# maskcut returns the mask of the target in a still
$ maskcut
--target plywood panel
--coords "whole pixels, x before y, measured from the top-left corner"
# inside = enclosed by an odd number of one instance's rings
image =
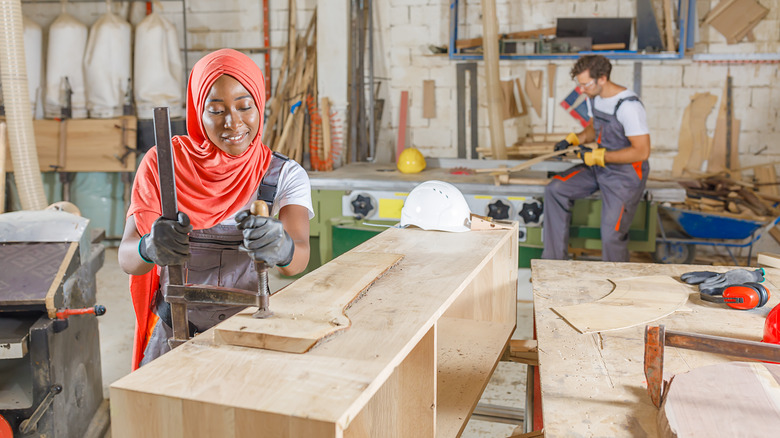
[[[75,119],[67,121],[67,128],[66,157],[65,170],[72,172],[87,172],[91,171],[110,172],[134,171],[135,167],[135,153],[125,156],[124,164],[121,160],[126,151],[125,146],[134,148],[136,144],[136,125],[135,118],[127,116],[114,119]]]
[[[541,117],[542,105],[543,84],[542,83],[543,72],[540,70],[527,70],[526,73],[525,86],[525,90],[538,117]]]
[[[46,172],[55,170],[58,163],[58,154],[59,122],[52,120],[34,120],[33,124],[35,139],[35,144],[38,156],[39,166],[40,171]],[[10,144],[7,144],[5,168],[7,172],[13,172],[13,162],[10,150]]]
[[[135,170],[135,154],[128,151],[125,146],[135,149],[136,143],[137,118],[130,116],[108,119],[71,119],[63,121],[51,120],[34,120],[33,124],[40,171],[44,172],[57,171],[80,172],[131,172]],[[14,171],[10,158],[6,164],[6,172]],[[61,132],[66,132],[66,138],[61,142]],[[60,151],[63,146],[65,150],[61,157]]]
[[[690,437],[694,436],[711,437],[719,436],[726,437],[748,436],[755,437],[765,437],[776,436],[780,427],[780,365],[772,364],[741,362],[733,362],[697,368],[687,373],[675,375],[669,386],[669,391],[658,414],[659,437]]]
[[[608,294],[613,286],[605,279],[619,275],[627,277],[663,275],[678,278],[682,273],[700,270],[702,266],[538,260],[531,262],[541,382],[542,408],[546,436],[568,436],[572,430],[587,430],[592,436],[626,437],[657,436],[656,417],[658,410],[652,403],[647,392],[643,368],[644,326],[637,326],[617,331],[581,335],[552,311],[551,307],[594,301]],[[670,330],[759,341],[767,312],[780,302],[780,296],[772,296],[767,306],[751,311],[736,311],[726,306],[701,301],[694,286],[690,286],[692,296],[689,303],[690,312],[678,312],[657,321]],[[672,348],[666,348],[664,370],[668,376],[711,364],[729,362],[731,358],[719,355]],[[780,282],[780,276],[767,272],[767,286],[774,289]],[[724,272],[734,267],[712,267],[708,270]]]
[[[589,333],[613,330],[618,330],[636,325],[644,325],[668,315],[681,308],[687,302],[691,288],[668,276],[646,276],[618,279],[609,279],[615,286],[614,290],[605,297],[590,303],[583,303],[575,305],[554,307],[553,310],[562,317],[581,333]]]
[[[419,436],[433,436],[435,427],[436,399],[436,340],[435,327],[432,327],[400,365],[396,369],[367,405],[350,424],[344,434],[344,438],[359,438],[363,437],[382,438],[389,438]]]
[[[479,351],[468,364],[481,367],[473,372],[489,374],[508,340],[515,323],[473,322],[488,329],[464,337],[462,324],[444,334],[433,330],[437,322],[447,310],[469,287],[494,258],[516,257],[517,233],[515,229],[509,230],[457,233],[432,232],[415,229],[390,229],[350,251],[359,254],[401,254],[405,257],[348,309],[346,315],[352,322],[351,328],[325,340],[303,355],[221,344],[214,341],[215,329],[207,331],[111,385],[112,401],[116,396],[122,406],[134,405],[134,409],[112,411],[112,415],[133,417],[118,419],[111,428],[113,437],[136,436],[141,426],[124,430],[119,426],[146,422],[146,407],[156,408],[155,397],[164,397],[233,408],[238,437],[246,430],[257,430],[257,436],[338,436],[362,415],[368,415],[359,424],[369,425],[386,421],[379,411],[374,411],[373,401],[397,395],[409,403],[424,406],[435,396],[406,392],[409,387],[435,384],[416,371],[428,369],[422,364],[440,360],[420,352],[431,350],[425,346],[435,341],[437,351],[444,342],[448,351],[469,348],[475,339]],[[421,431],[425,431],[432,420],[424,409],[417,409]],[[508,278],[491,280],[492,284],[508,283],[509,269],[492,271]],[[186,411],[174,421],[185,422],[198,413]],[[461,406],[470,406],[476,399],[461,399]],[[272,424],[273,435],[257,425]],[[416,424],[401,425],[402,436]],[[314,271],[298,281],[321,275]],[[219,409],[216,418],[230,418]],[[467,419],[457,419],[456,431]],[[515,258],[506,262],[507,267],[518,263]],[[514,296],[504,306],[514,307]],[[145,436],[166,436],[155,432]]]
[[[423,118],[435,118],[436,116],[435,84],[435,80],[424,80],[423,83]]]
[[[438,323],[439,350],[438,397],[437,425],[436,436],[442,438],[459,436],[466,424],[489,380],[508,341],[507,333],[513,332],[514,325],[489,322],[458,318],[444,317]]]
[[[234,345],[298,353],[306,352],[322,339],[351,326],[351,322],[344,313],[346,308],[356,300],[378,279],[402,259],[403,255],[380,253],[347,253],[318,268],[316,276],[309,276],[296,282],[274,295],[271,300],[271,310],[274,314],[270,318],[258,319],[251,316],[257,311],[257,307],[250,307],[215,328],[217,342]]]

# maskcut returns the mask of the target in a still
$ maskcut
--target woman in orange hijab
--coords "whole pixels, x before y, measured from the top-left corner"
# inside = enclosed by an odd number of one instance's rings
[[[152,148],[144,157],[137,171],[125,228],[119,251],[119,264],[130,275],[131,290],[136,316],[133,370],[170,350],[166,340],[171,337],[170,310],[160,291],[160,284],[168,281],[157,266],[183,265],[187,283],[208,284],[256,291],[258,283],[253,261],[262,260],[271,266],[276,265],[283,275],[294,275],[304,270],[309,260],[309,220],[314,216],[308,177],[299,164],[271,151],[261,140],[265,102],[264,76],[258,66],[246,55],[231,49],[223,49],[205,56],[194,65],[188,84],[187,113],[187,136],[173,136],[172,144],[179,215],[176,221],[161,217],[156,148]],[[191,332],[202,332],[243,308],[208,305],[191,308],[188,313]],[[270,219],[252,216],[246,211],[253,201],[260,199],[260,186],[267,174],[272,174],[276,184]]]

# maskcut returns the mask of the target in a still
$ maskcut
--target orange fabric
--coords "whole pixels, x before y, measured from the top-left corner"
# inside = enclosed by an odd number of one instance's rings
[[[130,275],[130,289],[132,301],[136,316],[136,320],[132,358],[132,371],[138,368],[143,357],[143,353],[148,341],[147,328],[150,320],[155,316],[152,312],[151,306],[154,295],[159,286],[159,276],[157,268],[153,268],[149,273],[140,276]]]
[[[642,163],[644,162],[640,161],[632,163],[632,165],[637,175],[640,180],[643,178]]]
[[[172,137],[178,210],[187,213],[195,230],[209,228],[227,219],[250,201],[270,163],[272,152],[261,142],[262,124],[265,102],[265,83],[261,69],[246,55],[231,49],[221,49],[205,56],[195,64],[189,78],[187,104],[187,136],[176,136]],[[223,74],[231,75],[244,86],[253,98],[261,116],[258,134],[245,152],[237,156],[225,153],[210,141],[202,124],[202,114],[206,99],[215,81]],[[149,232],[152,224],[161,214],[156,146],[146,153],[137,171],[127,217],[134,216],[138,232],[143,235]],[[130,276],[131,292],[136,313],[136,328],[133,361],[133,369],[137,369],[147,342],[147,329],[151,314],[151,303],[159,284],[159,277],[155,269],[143,276]]]
[[[565,176],[556,175],[552,178],[562,181],[566,181],[579,173],[582,170],[577,170]]]
[[[624,207],[624,205],[621,206],[621,211],[615,227],[615,231],[618,232],[620,231],[620,227],[622,219],[623,214],[625,210]]]

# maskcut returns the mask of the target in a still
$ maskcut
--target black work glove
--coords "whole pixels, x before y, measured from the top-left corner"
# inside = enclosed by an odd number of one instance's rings
[[[554,149],[555,152],[567,149],[571,144],[566,140],[563,140],[555,144]]]
[[[723,273],[718,273],[707,271],[699,271],[689,272],[681,275],[681,280],[689,284],[698,284],[700,291],[719,288],[724,288],[731,285],[736,285],[751,282],[759,283],[764,281],[764,270],[760,268],[753,271],[742,269],[736,269]]]
[[[554,151],[559,151],[564,150],[573,145],[575,146],[580,145],[580,141],[577,135],[573,133],[569,133],[565,139],[557,143],[554,147]]]
[[[284,229],[281,221],[270,217],[252,215],[249,210],[238,212],[235,218],[238,229],[242,230],[243,242],[239,249],[249,254],[250,258],[256,262],[265,262],[268,266],[278,265],[284,267],[291,263],[294,252],[294,241]]]
[[[188,216],[182,212],[178,212],[178,221],[170,220],[160,216],[153,224],[151,228],[151,232],[143,237],[139,243],[139,253],[144,260],[161,266],[178,265],[182,265],[190,258],[188,233],[192,231],[192,227]]]

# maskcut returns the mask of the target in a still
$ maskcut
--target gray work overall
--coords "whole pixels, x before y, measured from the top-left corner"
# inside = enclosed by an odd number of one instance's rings
[[[615,164],[607,163],[606,167],[578,165],[554,177],[545,189],[544,202],[543,236],[544,246],[542,258],[564,260],[568,257],[569,229],[571,218],[571,210],[574,200],[584,198],[600,189],[602,202],[601,225],[602,257],[604,261],[624,262],[629,260],[628,246],[628,231],[644,191],[649,171],[648,161],[642,161],[629,164]],[[609,151],[618,150],[630,146],[630,142],[624,133],[624,128],[617,119],[616,114],[623,101],[640,101],[635,95],[618,101],[613,114],[609,114],[593,109],[593,123],[599,147],[605,148]]]
[[[219,224],[208,229],[192,231],[189,236],[191,257],[184,266],[185,283],[194,284],[205,284],[236,288],[256,292],[258,287],[258,277],[254,263],[248,255],[238,249],[243,240],[242,232],[234,225],[225,225]],[[156,314],[160,317],[147,343],[141,367],[170,350],[168,339],[173,336],[173,330],[165,320],[170,321],[170,307],[164,299],[159,289],[155,298]],[[190,324],[190,336],[204,331],[247,307],[245,306],[199,305],[189,304],[188,309],[188,316]],[[271,163],[261,182],[256,199],[267,201],[271,212],[281,169],[289,158],[275,152]],[[168,284],[167,270],[162,270],[160,285]]]

